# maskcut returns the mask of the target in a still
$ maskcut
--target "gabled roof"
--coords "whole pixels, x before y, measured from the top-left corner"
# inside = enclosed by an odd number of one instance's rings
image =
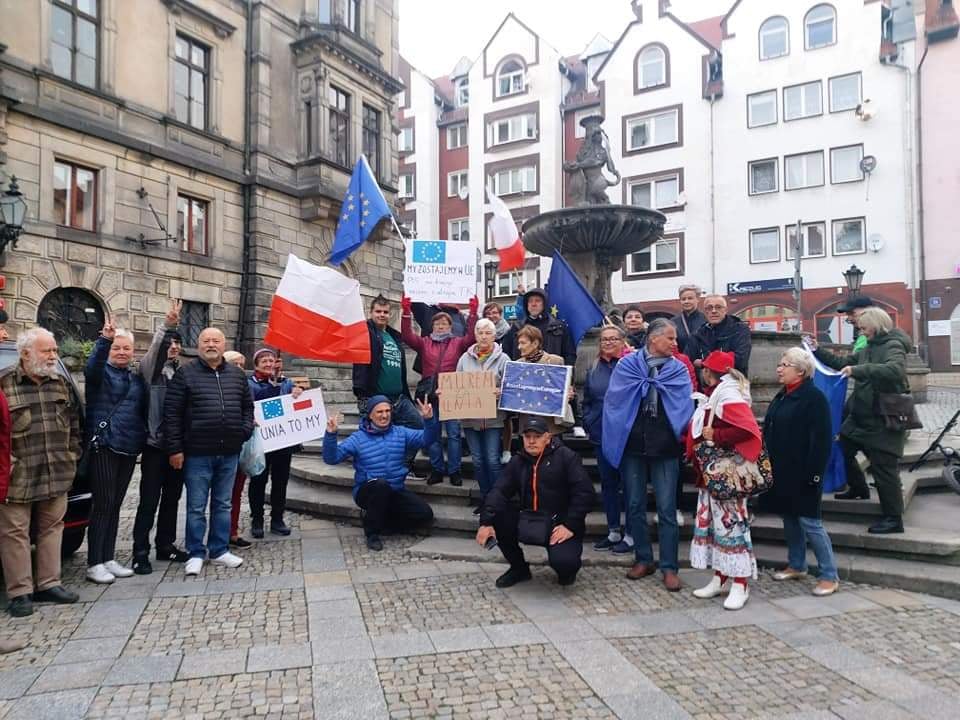
[[[455,65],[449,77],[451,80],[468,74],[471,67],[472,67],[473,63],[468,57],[463,56]]]
[[[591,57],[609,52],[613,47],[613,43],[601,33],[597,33],[591,40],[580,54],[578,59],[585,60]]]
[[[707,44],[714,48],[719,50],[723,36],[722,25],[723,16],[717,16],[693,22],[687,23],[686,26],[703,40]]]

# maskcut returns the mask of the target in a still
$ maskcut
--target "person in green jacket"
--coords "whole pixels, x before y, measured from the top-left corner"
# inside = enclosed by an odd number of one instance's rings
[[[815,354],[820,361],[854,380],[854,389],[847,402],[846,415],[840,430],[840,443],[847,469],[849,491],[835,497],[842,499],[869,499],[869,489],[862,471],[855,459],[857,452],[864,452],[869,462],[871,472],[875,479],[882,511],[882,518],[869,527],[869,532],[875,534],[902,533],[903,499],[898,460],[903,456],[907,431],[887,429],[879,410],[879,395],[883,393],[907,393],[909,389],[906,373],[906,356],[912,349],[911,339],[903,332],[895,328],[889,315],[880,307],[868,307],[858,317],[858,326],[867,340],[864,348],[850,355],[835,354],[822,348],[815,348]]]
[[[870,297],[861,295],[856,297],[850,298],[845,304],[839,305],[836,312],[846,314],[846,322],[853,326],[856,331],[858,318],[866,308],[877,306]],[[861,332],[856,337],[852,349],[852,353],[855,354],[866,347],[868,340],[865,334]]]

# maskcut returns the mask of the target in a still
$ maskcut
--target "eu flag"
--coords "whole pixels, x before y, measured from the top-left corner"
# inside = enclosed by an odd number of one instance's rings
[[[284,411],[282,402],[279,398],[265,401],[262,405],[262,409],[264,420],[271,420],[284,416]]]
[[[412,260],[416,263],[445,264],[446,260],[446,243],[441,241],[413,240],[413,247]]]
[[[598,304],[583,285],[559,252],[555,249],[547,288],[552,305],[551,312],[569,326],[574,343],[578,345],[584,334],[591,328],[603,322],[604,315]]]
[[[367,239],[381,219],[392,215],[385,199],[367,163],[365,157],[361,155],[356,164],[343,201],[330,258],[332,264],[339,265]]]

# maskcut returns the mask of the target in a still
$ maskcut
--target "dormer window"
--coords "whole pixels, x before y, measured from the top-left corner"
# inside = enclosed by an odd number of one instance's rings
[[[360,33],[360,0],[318,0],[318,18],[320,23],[340,25],[355,33]]]
[[[525,88],[524,72],[524,68],[517,60],[508,60],[502,64],[497,75],[496,82],[496,97],[503,97],[523,92]]]
[[[455,82],[455,97],[454,101],[456,107],[464,107],[468,105],[469,101],[469,81],[467,77],[462,77]]]
[[[655,45],[642,50],[637,59],[636,73],[638,90],[647,89],[667,84],[667,58],[665,50],[661,47]]]

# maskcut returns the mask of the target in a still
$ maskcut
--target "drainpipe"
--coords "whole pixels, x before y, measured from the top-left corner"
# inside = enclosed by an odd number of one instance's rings
[[[251,227],[252,223],[253,179],[251,164],[252,123],[251,110],[251,101],[253,70],[253,0],[247,0],[245,11],[246,31],[244,73],[244,98],[243,178],[242,198],[243,232],[242,268],[237,335],[237,347],[243,352],[246,339],[245,329],[247,325],[245,318],[250,290],[251,270],[250,266],[252,239]]]
[[[711,259],[711,292],[716,293],[720,292],[719,288],[718,267],[717,259],[718,255],[718,239],[716,221],[716,198],[715,175],[715,153],[714,136],[715,108],[716,94],[710,94],[709,153],[709,177],[710,199],[710,217],[712,244]]]
[[[928,52],[928,45],[926,45],[916,71],[916,128],[915,135],[917,139],[917,186],[918,206],[917,213],[918,217],[917,230],[919,239],[920,301],[920,313],[918,333],[919,354],[923,361],[929,365],[929,342],[927,324],[927,307],[928,301],[926,283],[925,260],[924,199],[923,170],[923,161],[922,96],[922,68]]]

